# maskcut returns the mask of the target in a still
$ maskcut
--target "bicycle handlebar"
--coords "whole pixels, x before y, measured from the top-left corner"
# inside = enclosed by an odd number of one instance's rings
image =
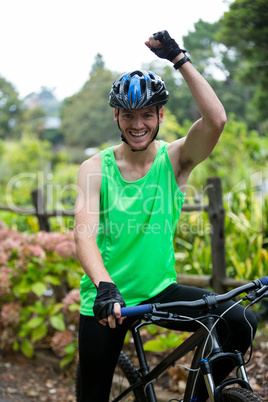
[[[141,315],[152,312],[154,307],[159,311],[163,310],[167,310],[176,307],[193,309],[204,308],[208,309],[212,309],[216,307],[218,303],[220,304],[229,301],[233,298],[245,292],[249,292],[253,290],[260,289],[264,287],[268,287],[268,276],[266,276],[250,283],[239,287],[228,292],[224,294],[218,295],[213,294],[204,296],[204,299],[200,299],[193,301],[183,301],[167,303],[157,304],[147,304],[135,306],[121,308],[121,317],[132,316],[136,316]]]

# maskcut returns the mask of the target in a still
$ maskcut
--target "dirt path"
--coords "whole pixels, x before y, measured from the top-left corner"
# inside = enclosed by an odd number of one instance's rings
[[[32,362],[22,356],[15,356],[7,358],[0,357],[0,402],[23,402],[30,401],[43,402],[47,401],[68,402],[75,402],[75,390],[74,379],[69,375],[65,375],[54,370],[50,365]]]

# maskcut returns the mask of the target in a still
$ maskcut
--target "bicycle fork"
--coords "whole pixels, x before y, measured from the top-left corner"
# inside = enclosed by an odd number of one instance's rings
[[[209,358],[203,358],[199,363],[200,369],[205,381],[207,389],[211,402],[222,402],[222,389],[228,385],[237,384],[244,388],[251,389],[245,368],[245,364],[243,355],[241,352],[237,351],[234,353],[223,352],[221,345],[219,344],[217,332],[214,324],[215,320],[211,317],[208,317],[207,323],[207,327],[211,330],[210,337],[212,348]],[[216,361],[225,360],[228,359],[232,361],[234,368],[237,367],[237,377],[232,379],[221,382],[219,386],[215,386],[213,375],[213,363]]]

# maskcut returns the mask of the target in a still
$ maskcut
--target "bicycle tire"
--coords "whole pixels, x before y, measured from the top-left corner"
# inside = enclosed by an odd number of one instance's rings
[[[123,351],[121,351],[119,357],[114,376],[110,396],[111,401],[117,397],[127,386],[131,385],[138,381],[139,375],[133,363]],[[147,398],[142,387],[138,387],[123,398],[122,397],[122,402],[148,402]],[[76,370],[75,386],[75,390],[76,400],[78,402],[80,395],[81,391],[80,374],[80,367],[78,362]]]
[[[138,381],[140,377],[133,363],[127,355],[121,350],[118,361],[113,380],[111,392],[111,401],[125,389],[128,385],[132,385]],[[145,394],[144,395],[144,390],[142,386],[136,388],[122,399],[122,401],[127,402],[147,402],[148,400]]]
[[[222,397],[222,401],[225,402],[262,402],[262,399],[255,394],[251,391],[247,389],[241,388],[231,388],[223,390]]]

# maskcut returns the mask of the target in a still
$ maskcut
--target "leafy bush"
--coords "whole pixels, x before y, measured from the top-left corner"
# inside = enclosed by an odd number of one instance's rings
[[[231,194],[231,200],[225,197],[225,243],[227,276],[237,279],[253,280],[260,277],[267,275],[268,269],[268,199],[264,198],[260,201],[255,198],[252,193],[243,191]],[[176,264],[176,268],[179,273],[202,275],[201,274],[212,275],[211,254],[210,224],[207,212],[192,212],[190,213],[182,213],[176,233],[174,243],[177,259]]]
[[[64,366],[75,358],[77,347],[77,333],[80,303],[79,290],[80,279],[83,272],[76,258],[73,233],[69,232],[68,234],[39,232],[35,234],[26,235],[15,230],[7,228],[4,224],[0,223],[0,347],[5,353],[12,350],[20,351],[29,358],[33,356],[36,348],[44,348],[52,351],[61,358],[61,365]]]

